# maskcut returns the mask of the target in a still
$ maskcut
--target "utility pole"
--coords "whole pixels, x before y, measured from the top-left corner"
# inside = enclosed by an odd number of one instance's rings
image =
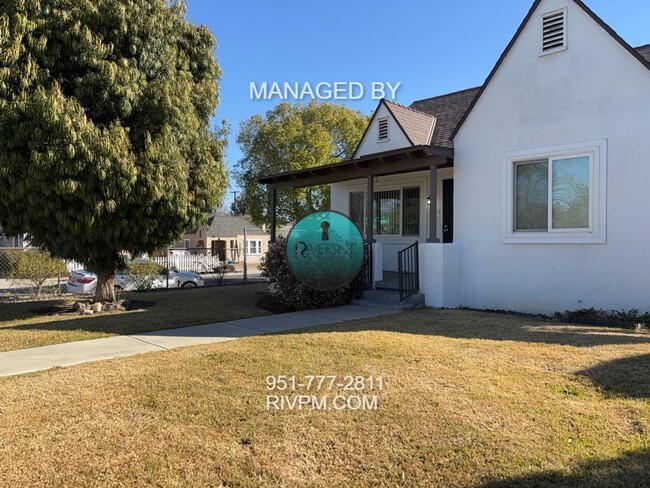
[[[247,281],[247,257],[248,247],[247,230],[245,226],[244,228],[244,243],[243,264],[243,281],[246,285]]]
[[[231,213],[234,215],[238,215],[237,207],[236,206],[237,198],[237,194],[241,192],[237,191],[231,191],[230,194],[231,192],[234,196],[233,200],[233,204],[231,208]]]

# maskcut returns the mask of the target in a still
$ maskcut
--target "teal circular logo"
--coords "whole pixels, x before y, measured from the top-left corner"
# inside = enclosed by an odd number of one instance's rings
[[[333,211],[321,211],[307,215],[297,222],[288,235],[286,246],[286,251],[289,267],[296,280],[312,288],[323,291],[335,290],[351,282],[358,274],[363,264],[364,254],[364,243],[360,232],[356,225],[343,214]]]

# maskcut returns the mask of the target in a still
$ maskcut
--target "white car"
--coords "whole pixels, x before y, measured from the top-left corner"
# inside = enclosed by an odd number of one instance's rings
[[[97,285],[97,278],[95,274],[85,270],[71,272],[67,285],[68,293],[79,294],[94,293]],[[169,288],[191,288],[205,285],[202,276],[194,272],[180,271],[171,269],[169,272]],[[115,291],[132,291],[137,289],[136,285],[132,278],[128,275],[122,274],[116,274],[114,277]],[[162,274],[154,279],[151,286],[153,288],[167,288],[167,276],[164,271]]]

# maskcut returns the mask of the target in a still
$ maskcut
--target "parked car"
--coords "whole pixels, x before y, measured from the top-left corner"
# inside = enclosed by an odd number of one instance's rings
[[[97,276],[90,271],[84,270],[73,271],[70,275],[67,285],[68,292],[75,294],[94,293],[97,285]],[[169,288],[191,288],[200,286],[204,286],[204,279],[198,274],[193,272],[181,271],[170,269],[169,274]],[[114,282],[116,291],[131,291],[136,290],[136,285],[133,280],[129,275],[121,274],[114,275]],[[167,288],[167,276],[165,270],[153,280],[151,288]]]

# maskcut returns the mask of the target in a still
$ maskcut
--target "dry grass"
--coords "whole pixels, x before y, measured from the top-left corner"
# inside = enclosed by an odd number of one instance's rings
[[[500,486],[650,486],[650,427],[650,336],[618,330],[566,326],[517,317],[465,311],[436,311],[431,309],[219,344],[149,354],[0,380],[3,399],[0,408],[0,485],[9,486]],[[265,376],[280,374],[382,375],[385,381],[377,411],[266,410]]]
[[[264,284],[202,288],[185,290],[157,291],[142,293],[126,293],[122,296],[129,299],[136,308],[125,312],[106,312],[96,315],[81,316],[75,313],[61,313],[63,309],[68,309],[75,299],[17,303],[0,303],[0,351],[14,350],[67,342],[134,333],[233,320],[247,317],[270,314],[266,311],[258,308],[256,304],[265,288]]]

